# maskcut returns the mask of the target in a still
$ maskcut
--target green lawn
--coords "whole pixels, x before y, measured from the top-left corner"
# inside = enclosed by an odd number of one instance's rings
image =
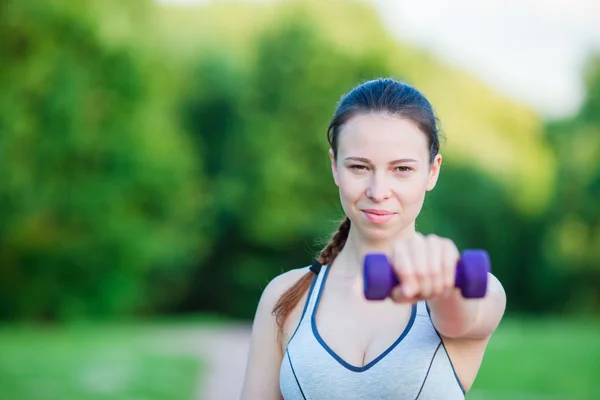
[[[70,399],[101,400],[184,400],[193,398],[201,366],[194,355],[177,349],[179,332],[220,322],[207,318],[192,318],[188,320],[166,321],[150,324],[134,324],[90,325],[58,329],[17,327],[0,327],[0,399],[23,400]],[[557,319],[537,321],[506,318],[490,342],[479,374],[467,400],[583,400],[600,398],[597,392],[600,381],[600,321],[564,319]]]
[[[521,320],[506,318],[493,336],[486,352],[480,372],[467,400],[560,400],[600,399],[600,321],[564,319],[540,320]]]
[[[99,400],[103,399],[120,400],[191,400],[196,389],[200,364],[196,357],[170,348],[168,334],[162,325],[100,325],[73,327],[60,329],[21,327],[0,327],[0,399],[21,400],[44,400],[48,399],[75,400]]]

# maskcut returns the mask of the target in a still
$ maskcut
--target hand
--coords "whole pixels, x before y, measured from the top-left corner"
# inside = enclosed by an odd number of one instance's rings
[[[400,239],[394,243],[390,259],[395,272],[399,279],[400,283],[391,293],[392,300],[399,303],[443,298],[455,292],[455,273],[457,263],[460,257],[460,253],[452,240],[434,235],[426,235],[417,233],[411,237]]]

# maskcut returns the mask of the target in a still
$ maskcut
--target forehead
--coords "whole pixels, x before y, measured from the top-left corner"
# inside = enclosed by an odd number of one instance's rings
[[[374,161],[404,158],[413,158],[419,160],[428,159],[429,154],[427,137],[417,126],[414,122],[406,118],[381,114],[359,114],[350,119],[343,127],[338,140],[338,157],[342,158],[355,156],[365,157]]]

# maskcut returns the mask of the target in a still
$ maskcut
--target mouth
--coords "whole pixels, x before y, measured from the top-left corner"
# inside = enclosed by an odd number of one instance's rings
[[[384,224],[388,222],[393,218],[396,213],[384,210],[370,209],[364,209],[366,210],[361,210],[369,221],[376,224]]]
[[[366,210],[361,210],[365,213],[376,215],[381,215],[379,216],[387,215],[391,215],[395,214],[394,212],[386,211],[387,210],[369,209],[364,209]]]

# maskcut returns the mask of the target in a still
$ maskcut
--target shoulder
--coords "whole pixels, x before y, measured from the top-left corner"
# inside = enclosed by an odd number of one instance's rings
[[[290,288],[300,279],[310,271],[308,266],[305,267],[297,268],[284,272],[270,280],[264,289],[260,300],[267,302],[271,302],[277,299]]]
[[[272,280],[270,280],[264,289],[260,298],[258,307],[257,314],[271,314],[274,307],[283,294],[304,276],[310,272],[308,265],[304,267],[292,269],[274,277]]]
[[[252,331],[244,381],[241,398],[248,399],[280,398],[279,385],[279,368],[283,354],[278,339],[278,329],[274,312],[274,308],[281,296],[309,271],[309,266],[290,270],[275,277],[266,285],[261,295],[252,326]]]
[[[308,266],[299,268],[295,268],[280,274],[275,277],[270,281],[265,289],[265,292],[270,291],[276,292],[280,291],[283,292],[288,289],[292,286],[302,277],[310,271]]]
[[[309,271],[309,267],[303,267],[290,270],[274,277],[265,287],[259,300],[254,319],[252,333],[253,341],[259,340],[274,344],[279,343],[280,345],[279,334],[280,330],[277,321],[276,306],[282,295],[305,275],[308,273],[313,274]]]

